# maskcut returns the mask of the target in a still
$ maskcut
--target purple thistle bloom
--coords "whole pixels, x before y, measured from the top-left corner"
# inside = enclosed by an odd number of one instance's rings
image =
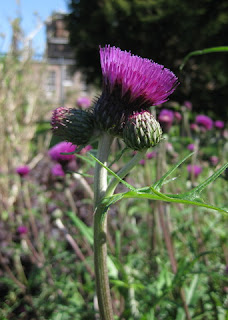
[[[100,56],[103,79],[103,91],[95,106],[94,113],[96,119],[102,129],[109,130],[117,134],[122,131],[123,126],[129,116],[135,112],[139,112],[143,110],[148,110],[150,106],[160,104],[168,100],[168,96],[173,92],[179,83],[177,77],[168,69],[148,59],[145,59],[115,47],[106,46],[100,49]]]
[[[28,230],[26,226],[22,225],[17,228],[17,232],[21,235],[29,233],[28,232]]]
[[[24,177],[28,175],[30,171],[30,168],[26,165],[21,165],[23,166],[19,166],[16,168],[16,172],[22,177]]]
[[[139,162],[140,165],[145,165],[145,159],[141,159]]]
[[[202,168],[201,167],[196,165],[191,165],[191,164],[187,166],[187,169],[189,174],[193,174],[193,175],[196,179],[202,171]]]
[[[48,153],[52,160],[59,162],[67,162],[75,158],[75,156],[74,154],[70,155],[64,155],[60,153],[67,153],[74,152],[76,148],[76,146],[71,143],[63,141],[64,142],[61,142],[52,147],[48,152]]]
[[[163,109],[160,113],[158,119],[161,122],[172,123],[174,118],[174,114],[173,111],[167,109]]]
[[[213,122],[211,118],[205,115],[198,115],[196,118],[196,123],[202,127],[207,130],[211,130],[213,126]]]
[[[158,119],[161,125],[163,130],[165,131],[163,132],[168,132],[170,129],[172,125],[174,119],[174,115],[173,111],[167,109],[163,109],[160,113],[158,117]]]
[[[215,121],[214,126],[215,124],[215,127],[219,129],[223,129],[224,127],[224,122],[220,120],[216,120],[218,121]]]
[[[155,158],[157,156],[157,152],[155,151],[151,151],[153,152],[149,152],[146,154],[146,158],[149,159]]]
[[[90,145],[88,145],[84,147],[80,152],[80,154],[84,155],[85,154],[92,149],[92,146]]]
[[[191,151],[191,152],[195,150],[195,145],[193,144],[189,144],[187,147],[187,149]]]
[[[56,165],[51,168],[51,171],[52,175],[57,176],[65,176],[65,174],[62,167],[60,163],[57,163]]]
[[[189,101],[185,101],[184,104],[184,105],[190,112],[192,109],[192,103]]]
[[[91,106],[91,102],[90,98],[86,97],[79,97],[76,101],[76,105],[81,108],[87,108]]]
[[[177,122],[180,122],[182,120],[182,116],[181,113],[176,111],[175,113],[174,111],[174,117]]]
[[[216,156],[211,156],[210,159],[210,161],[213,166],[217,166],[218,162],[219,162],[219,158]]]

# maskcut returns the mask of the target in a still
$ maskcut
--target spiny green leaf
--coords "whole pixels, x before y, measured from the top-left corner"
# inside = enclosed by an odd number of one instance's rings
[[[101,162],[94,156],[90,153],[87,153],[103,167],[113,176],[120,182],[126,186],[127,188],[133,191],[137,192],[137,189],[132,186],[125,181],[123,180],[115,173],[109,168],[106,166]]]
[[[165,183],[166,178],[170,175],[185,161],[195,153],[193,152],[192,152],[183,159],[181,160],[167,172],[155,183],[154,182],[153,188],[159,191],[164,183]]]
[[[206,180],[196,187],[188,192],[187,192],[181,195],[185,199],[192,200],[196,200],[194,199],[200,198],[200,195],[203,190],[211,183],[220,176],[222,172],[227,168],[228,168],[228,163],[224,165],[219,169],[211,176]]]
[[[186,199],[182,195],[162,194],[161,193],[156,191],[156,194],[143,193],[139,193],[138,189],[137,192],[133,191],[131,191],[124,193],[115,194],[115,195],[110,197],[106,197],[103,201],[105,201],[104,203],[108,206],[124,198],[133,198],[142,199],[157,200],[174,203],[181,203],[205,208],[215,210],[227,215],[228,213],[228,212],[221,208],[208,204],[204,203],[201,199],[195,199],[194,201]]]

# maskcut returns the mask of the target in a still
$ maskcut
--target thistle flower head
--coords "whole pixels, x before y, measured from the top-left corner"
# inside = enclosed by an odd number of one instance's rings
[[[163,130],[165,131],[163,132],[168,132],[170,129],[172,125],[174,119],[174,115],[173,111],[167,109],[163,109],[160,113],[158,117],[158,119],[161,125]]]
[[[156,144],[160,142],[162,135],[162,131],[160,126],[151,113],[147,111],[143,111],[141,112],[136,112],[128,118],[123,130],[123,137],[124,141],[128,147],[134,150],[141,150],[155,146]]]
[[[153,152],[149,152],[146,154],[146,158],[149,159],[155,158],[157,156],[157,152],[155,151],[151,151]]]
[[[17,232],[21,235],[29,233],[28,232],[28,230],[26,226],[22,225],[17,228]]]
[[[224,127],[224,122],[220,120],[216,120],[214,124],[216,128],[221,129],[225,128]]]
[[[202,168],[200,166],[196,165],[191,165],[191,164],[187,166],[187,170],[189,174],[194,176],[196,179],[202,171]]]
[[[198,115],[196,118],[196,123],[201,127],[204,129],[209,130],[211,130],[213,126],[213,122],[211,118],[205,115]]]
[[[91,105],[91,101],[89,97],[79,97],[76,101],[76,105],[81,108],[89,108]]]
[[[60,136],[65,140],[74,144],[78,145],[82,145],[87,144],[93,135],[94,125],[94,119],[92,114],[86,111],[82,110],[63,108],[65,107],[59,107],[53,111],[51,123],[54,134]]]
[[[48,153],[52,160],[62,163],[63,162],[67,162],[75,158],[75,155],[73,154],[66,155],[61,153],[67,153],[74,152],[76,148],[76,146],[71,143],[63,141],[57,144],[50,149],[49,149]]]
[[[65,176],[65,174],[63,170],[62,165],[59,163],[55,164],[51,169],[51,171],[52,175],[57,176]]]
[[[192,152],[193,151],[195,150],[195,145],[193,144],[189,144],[187,147],[188,150]]]
[[[178,84],[178,80],[174,74],[163,66],[156,63],[148,59],[145,59],[114,47],[108,45],[100,49],[100,56],[103,79],[103,91],[101,96],[98,100],[94,110],[95,118],[102,129],[110,131],[115,134],[123,129],[123,124],[129,116],[135,112],[139,112],[143,110],[148,110],[150,106],[160,104],[167,101],[168,97],[175,89]]]
[[[211,156],[210,159],[209,159],[212,166],[216,166],[218,164],[219,160],[220,159],[216,156]]]
[[[28,175],[30,171],[30,168],[26,165],[20,165],[22,166],[18,166],[16,169],[16,171],[18,174],[19,175],[22,177],[24,177]]]

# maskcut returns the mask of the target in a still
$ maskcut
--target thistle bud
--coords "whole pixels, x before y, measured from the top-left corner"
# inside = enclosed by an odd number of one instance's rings
[[[54,134],[63,138],[63,139],[76,145],[83,145],[88,143],[93,135],[94,127],[94,119],[92,114],[86,111],[82,110],[74,109],[70,109],[63,107],[59,107],[53,111],[52,119],[51,123]]]
[[[130,116],[127,121],[123,130],[123,138],[127,146],[132,149],[137,150],[141,150],[149,148],[154,146],[160,142],[162,135],[162,131],[159,123],[158,123],[150,112],[146,111],[137,112]]]

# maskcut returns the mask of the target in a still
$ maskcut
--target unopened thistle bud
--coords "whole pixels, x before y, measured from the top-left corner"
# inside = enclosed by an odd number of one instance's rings
[[[162,135],[162,131],[159,123],[155,119],[151,113],[147,111],[143,111],[141,112],[137,112],[130,116],[127,121],[124,127],[123,132],[123,138],[127,146],[132,149],[137,150],[141,150],[149,148],[154,146],[160,142]]]
[[[76,145],[81,145],[88,144],[93,135],[94,127],[94,119],[92,114],[86,111],[82,110],[74,109],[70,109],[63,107],[59,107],[53,111],[52,119],[51,123],[53,131],[55,135],[63,137],[63,139]]]

